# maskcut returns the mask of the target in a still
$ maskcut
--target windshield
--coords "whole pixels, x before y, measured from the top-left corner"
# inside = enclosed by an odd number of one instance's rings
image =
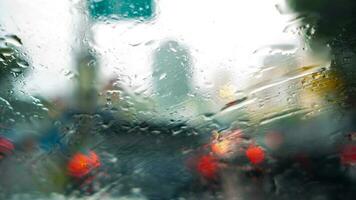
[[[0,199],[178,199],[351,199],[355,196],[356,170],[355,83],[355,52],[356,30],[354,25],[356,4],[351,0],[322,0],[314,1],[300,0],[248,1],[226,0],[27,0],[0,0]]]

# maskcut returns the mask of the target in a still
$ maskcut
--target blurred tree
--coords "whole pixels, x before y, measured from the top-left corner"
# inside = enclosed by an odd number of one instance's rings
[[[314,1],[306,0],[287,0],[288,5],[296,12],[302,17],[302,21],[306,24],[310,25],[315,29],[315,33],[311,33],[312,39],[323,40],[327,42],[331,42],[335,40],[340,40],[341,38],[346,39],[351,42],[349,45],[351,47],[355,50],[356,45],[355,34],[356,27],[355,23],[356,17],[356,13],[354,12],[356,8],[356,2],[353,0],[312,0]]]
[[[0,124],[4,127],[9,127],[13,126],[17,122],[30,121],[32,119],[46,115],[46,112],[41,103],[40,100],[35,97],[31,97],[26,100],[24,100],[18,97],[19,92],[15,90],[18,85],[23,83],[23,80],[27,72],[29,72],[30,65],[27,57],[21,49],[22,43],[21,39],[17,36],[12,34],[5,34],[4,36],[0,35],[0,86],[1,84],[0,93]]]
[[[306,41],[314,52],[318,52],[322,46],[328,46],[331,50],[331,56],[332,62],[331,66],[335,78],[339,78],[343,81],[337,81],[344,84],[340,87],[339,85],[337,88],[341,94],[345,95],[346,99],[344,106],[350,107],[354,109],[348,110],[352,112],[354,122],[356,119],[356,112],[354,112],[356,107],[356,67],[355,69],[356,61],[356,1],[352,0],[286,0],[287,4],[298,16],[302,23],[301,27],[302,33]]]
[[[161,106],[165,107],[165,108],[179,104],[187,98],[188,94],[191,90],[192,84],[191,59],[190,54],[187,49],[177,42],[175,41],[168,41],[163,43],[162,43],[155,53],[154,57],[153,70],[154,91],[157,93],[157,100]]]
[[[14,84],[14,80],[21,75],[23,75],[27,69],[29,65],[25,57],[22,52],[18,49],[17,45],[22,45],[22,40],[15,35],[6,35],[0,38],[0,72],[1,92],[7,91],[12,88]],[[16,45],[11,42],[11,41],[15,41]]]

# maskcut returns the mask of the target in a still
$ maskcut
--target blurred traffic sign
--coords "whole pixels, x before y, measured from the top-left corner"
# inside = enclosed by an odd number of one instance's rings
[[[94,19],[99,20],[104,18],[110,17],[118,19],[138,19],[143,20],[151,18],[154,14],[154,4],[153,0],[88,0],[89,10],[90,14]]]

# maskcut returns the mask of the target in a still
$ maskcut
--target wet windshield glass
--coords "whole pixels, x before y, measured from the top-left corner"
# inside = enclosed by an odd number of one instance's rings
[[[355,3],[351,0],[278,0],[272,1],[198,0],[0,0],[0,199],[178,199],[353,199],[356,195],[356,109],[355,52],[356,48]]]

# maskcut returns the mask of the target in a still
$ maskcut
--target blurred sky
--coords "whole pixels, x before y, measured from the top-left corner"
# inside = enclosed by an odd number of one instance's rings
[[[259,69],[260,60],[252,53],[257,49],[267,45],[276,44],[289,44],[298,47],[300,39],[297,35],[283,32],[289,18],[285,15],[281,15],[276,8],[276,1],[248,0],[161,0],[156,2],[157,8],[157,16],[152,20],[145,22],[136,22],[132,20],[96,22],[92,28],[95,40],[93,44],[100,55],[101,70],[103,79],[120,76],[129,78],[123,82],[137,88],[143,85],[150,86],[153,53],[160,44],[167,40],[174,40],[188,48],[193,57],[194,79],[194,84],[202,89],[209,89],[219,73],[232,73],[234,83],[239,87],[246,85],[247,75]],[[74,5],[80,5],[80,1],[76,0],[0,0],[0,23],[8,33],[16,34],[23,40],[24,48],[31,59],[34,70],[25,83],[24,91],[33,94],[40,94],[44,96],[53,96],[67,93],[73,81],[73,75],[70,71],[74,68],[75,43],[83,15]]]

